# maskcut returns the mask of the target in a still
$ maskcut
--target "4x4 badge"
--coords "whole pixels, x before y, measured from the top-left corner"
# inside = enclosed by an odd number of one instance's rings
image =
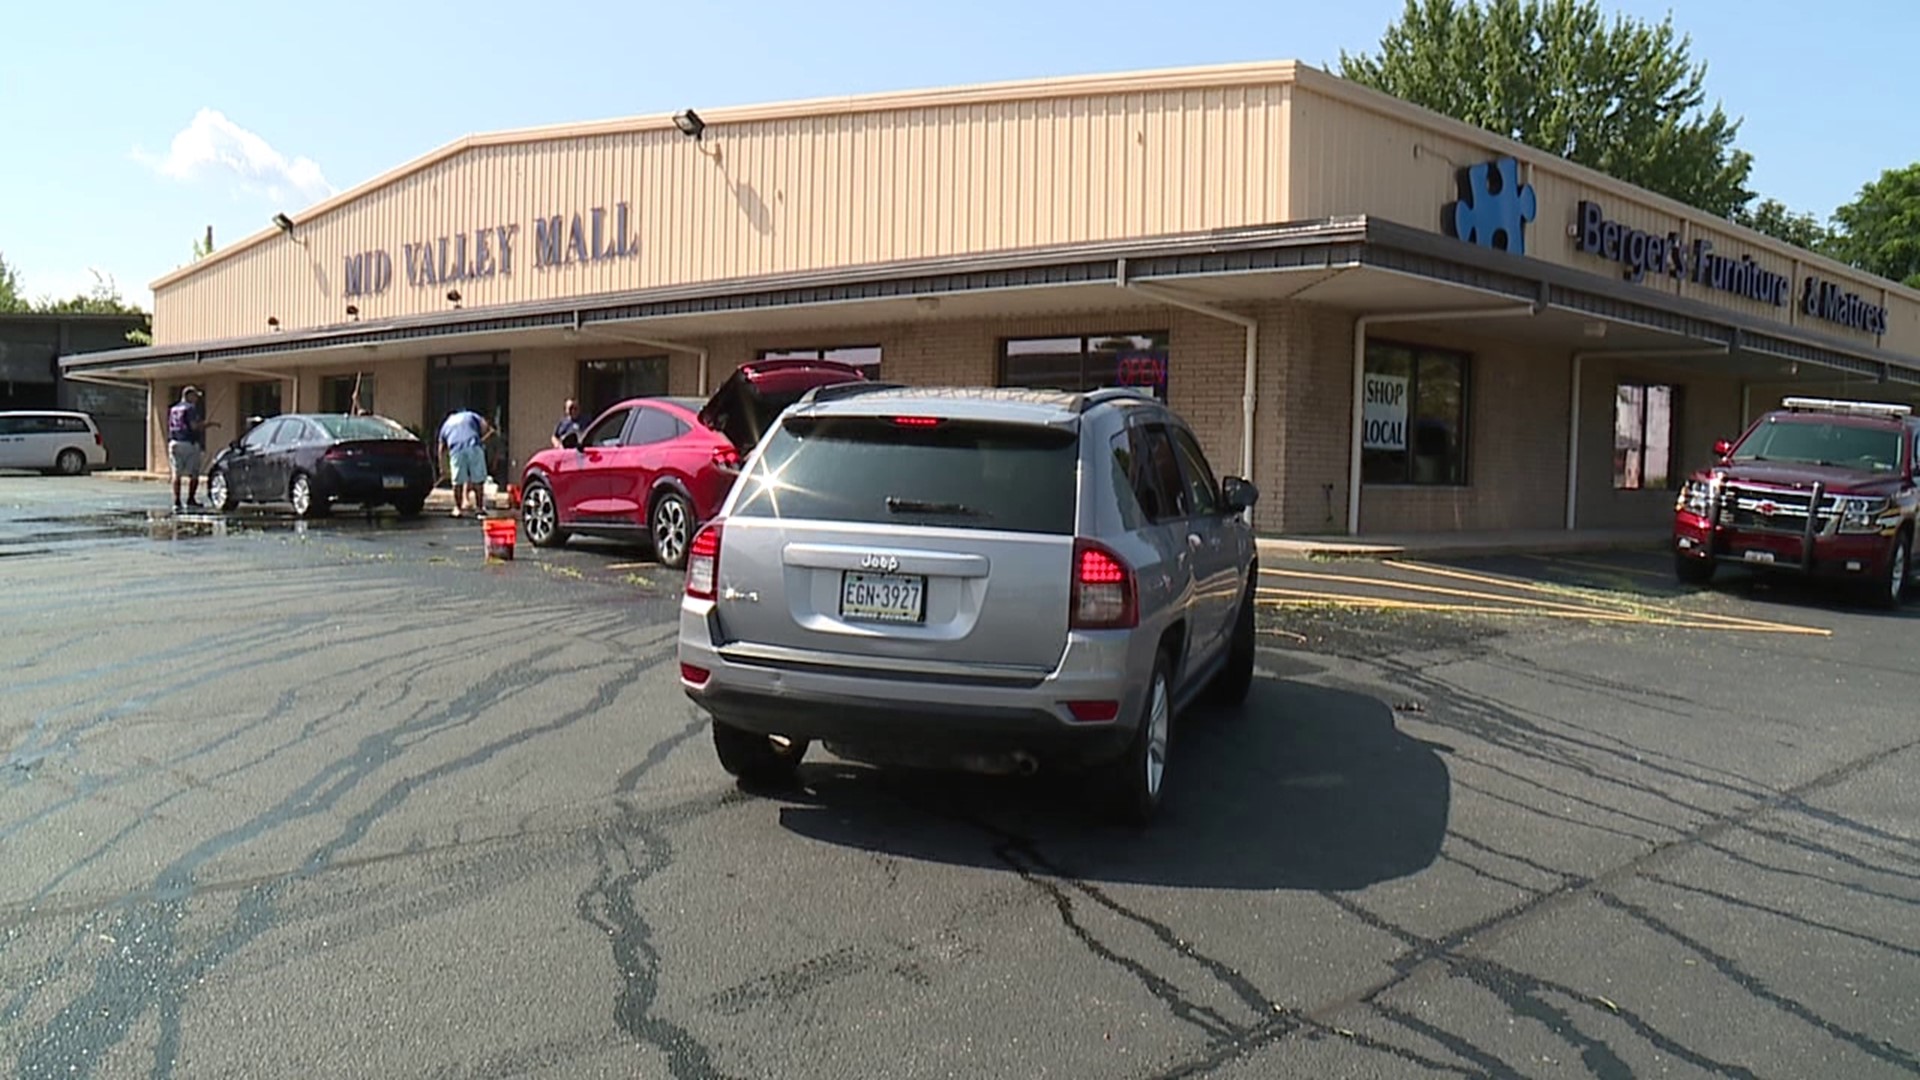
[[[897,570],[900,564],[898,558],[892,555],[876,554],[867,554],[862,557],[861,564],[862,569],[890,572]]]

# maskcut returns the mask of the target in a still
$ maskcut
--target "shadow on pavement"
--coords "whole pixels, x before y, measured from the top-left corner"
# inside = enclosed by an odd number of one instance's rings
[[[1262,677],[1240,711],[1193,711],[1176,731],[1165,804],[1155,825],[1142,832],[1101,823],[1078,781],[1060,776],[1015,780],[877,769],[834,763],[802,767],[803,790],[790,795],[779,816],[783,827],[810,839],[910,860],[1015,870],[1034,861],[1020,852],[1043,852],[1047,869],[1083,880],[1234,889],[1354,890],[1415,873],[1434,862],[1449,821],[1450,777],[1440,755],[1449,749],[1400,733],[1389,705],[1357,693]]]

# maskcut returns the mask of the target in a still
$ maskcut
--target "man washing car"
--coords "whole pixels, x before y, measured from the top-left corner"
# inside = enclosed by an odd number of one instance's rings
[[[452,517],[466,516],[469,500],[476,517],[484,513],[484,483],[486,478],[485,441],[493,434],[493,428],[485,417],[469,409],[459,409],[449,414],[439,429],[438,440],[441,452],[448,458],[454,505]]]

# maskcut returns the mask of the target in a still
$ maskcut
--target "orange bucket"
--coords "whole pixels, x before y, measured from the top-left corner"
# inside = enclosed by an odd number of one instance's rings
[[[511,517],[485,518],[483,525],[486,558],[508,560],[513,559],[517,533],[517,521]]]

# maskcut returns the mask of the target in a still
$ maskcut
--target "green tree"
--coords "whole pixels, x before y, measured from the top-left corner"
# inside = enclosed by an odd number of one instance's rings
[[[1750,208],[1742,207],[1730,215],[1733,221],[1779,240],[1812,251],[1827,253],[1834,240],[1834,232],[1813,214],[1792,211],[1779,200],[1767,198]]]
[[[146,314],[143,309],[126,301],[111,277],[103,276],[97,271],[91,271],[96,282],[87,292],[59,300],[44,298],[32,307],[35,311],[58,314]]]
[[[17,272],[0,254],[0,313],[18,313],[30,310],[30,306],[19,290],[19,277]]]
[[[1690,59],[1690,38],[1675,33],[1670,16],[1656,25],[1618,15],[1608,22],[1596,0],[1408,0],[1401,18],[1384,31],[1377,55],[1341,53],[1338,69],[1346,77],[1726,218],[1753,198],[1747,187],[1752,157],[1733,145],[1740,125],[1717,104],[1706,110],[1705,66]]]
[[[1831,254],[1863,270],[1920,289],[1920,161],[1902,168],[1884,171],[1878,179],[1863,186],[1855,200],[1838,208],[1833,216],[1838,226],[1831,247]]]

